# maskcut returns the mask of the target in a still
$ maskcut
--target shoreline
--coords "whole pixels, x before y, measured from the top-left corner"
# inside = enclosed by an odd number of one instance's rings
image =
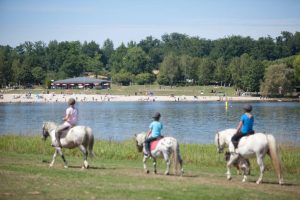
[[[131,95],[133,96],[125,95],[111,95],[89,94],[56,94],[53,93],[49,94],[3,94],[2,98],[0,99],[0,103],[63,103],[68,101],[68,99],[72,97],[76,99],[77,102],[156,102],[154,101],[165,102],[179,101],[188,102],[199,102],[220,101],[224,102],[229,101],[255,101],[268,102],[273,101],[271,102],[278,101],[278,102],[285,101],[291,101],[300,102],[300,99],[293,99],[265,98],[257,97],[241,96],[237,97],[223,96],[188,96],[184,95],[176,96],[161,96]]]

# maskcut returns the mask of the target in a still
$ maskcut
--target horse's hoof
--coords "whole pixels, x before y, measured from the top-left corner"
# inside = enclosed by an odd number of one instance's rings
[[[66,169],[69,167],[66,165],[63,167]]]
[[[227,179],[229,182],[232,178],[233,177],[227,177]]]
[[[165,175],[169,175],[169,172],[165,172]]]
[[[89,166],[88,162],[86,161],[84,161],[84,168],[86,168],[86,170]]]
[[[260,184],[262,182],[260,181],[256,181],[256,184]]]
[[[148,170],[146,170],[145,173],[148,174],[151,172]]]
[[[153,174],[157,174],[157,173],[156,169],[153,173]]]

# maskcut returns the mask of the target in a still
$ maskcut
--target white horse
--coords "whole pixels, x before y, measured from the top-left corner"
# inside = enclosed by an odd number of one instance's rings
[[[62,147],[71,149],[77,147],[79,147],[82,152],[84,157],[84,161],[83,168],[88,168],[89,166],[88,162],[87,161],[87,157],[88,155],[92,157],[93,153],[94,137],[92,133],[92,129],[90,127],[82,126],[76,126],[62,133],[60,140]],[[57,141],[55,135],[55,133],[57,126],[54,122],[44,122],[42,127],[43,133],[43,138],[45,141],[49,135],[50,137],[52,142],[52,146],[55,147],[55,152],[53,156],[52,162],[51,162],[49,167],[53,167],[55,160],[58,152],[60,154],[64,162],[64,167],[68,169],[68,164],[66,160],[62,151],[62,148],[57,146]]]
[[[151,151],[151,156],[153,159],[153,163],[154,171],[155,175],[157,173],[156,166],[156,159],[162,154],[165,161],[166,161],[167,167],[166,172],[165,170],[165,175],[169,175],[170,165],[171,164],[170,159],[170,157],[173,153],[174,165],[175,173],[177,173],[177,166],[179,162],[181,173],[181,177],[184,173],[183,168],[183,162],[180,154],[179,145],[176,139],[172,137],[164,137],[158,142],[156,147],[155,149]],[[139,152],[142,152],[143,150],[144,143],[146,139],[146,134],[145,132],[135,135],[136,142],[137,148]],[[149,157],[145,156],[145,152],[143,152],[144,157],[143,158],[143,165],[145,173],[149,173],[149,170],[147,170],[146,162]]]
[[[256,156],[258,164],[260,168],[260,175],[256,183],[259,184],[262,182],[264,170],[265,168],[263,160],[266,154],[270,156],[274,167],[278,177],[279,184],[283,184],[282,169],[281,162],[278,155],[276,143],[274,136],[270,134],[256,133],[252,135],[242,137],[239,142],[238,148],[234,151],[234,147],[231,141],[232,136],[236,133],[236,129],[227,129],[217,133],[215,136],[215,144],[217,147],[217,151],[220,153],[224,150],[225,144],[229,146],[229,150],[231,153],[230,159],[227,163],[227,179],[230,180],[231,178],[231,173],[230,169],[232,164],[240,155],[245,158],[250,158]],[[247,180],[247,177],[244,173],[243,183]]]

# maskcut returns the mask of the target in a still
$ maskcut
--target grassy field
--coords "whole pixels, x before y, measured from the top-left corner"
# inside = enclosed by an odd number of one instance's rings
[[[54,150],[50,145],[49,141],[44,142],[37,136],[11,136],[0,136],[0,199],[149,199],[265,199],[299,199],[300,193],[300,157],[299,153],[300,147],[290,146],[280,146],[281,156],[284,166],[285,185],[279,186],[269,158],[266,159],[266,171],[263,185],[255,185],[258,174],[257,164],[252,160],[252,174],[247,183],[241,183],[242,176],[234,175],[232,181],[227,181],[225,174],[225,162],[222,155],[216,153],[214,145],[199,145],[181,144],[180,148],[185,164],[185,173],[183,177],[171,175],[164,176],[165,165],[161,160],[158,164],[158,175],[150,174],[144,174],[141,161],[142,157],[136,150],[133,139],[123,142],[103,141],[96,141],[94,151],[96,155],[94,159],[90,161],[91,169],[81,170],[82,158],[78,149],[64,151],[70,167],[64,170],[62,161],[59,156],[53,168],[48,168]],[[152,167],[151,161],[148,161],[148,169]]]
[[[203,86],[194,86],[176,87],[153,85],[140,85],[124,86],[115,85],[113,84],[110,90],[106,90],[86,89],[85,90],[81,89],[59,90],[60,89],[50,90],[47,91],[57,93],[66,92],[80,94],[97,94],[128,95],[145,95],[151,91],[154,95],[161,96],[169,96],[172,94],[177,96],[181,95],[194,96],[201,96],[201,95],[205,96],[220,95],[225,94],[229,96],[236,96],[234,88],[230,87],[225,87]],[[5,93],[23,93],[30,90],[33,94],[46,92],[47,90],[40,87],[36,87],[35,89],[26,89],[6,90]],[[215,93],[211,93],[212,89]]]

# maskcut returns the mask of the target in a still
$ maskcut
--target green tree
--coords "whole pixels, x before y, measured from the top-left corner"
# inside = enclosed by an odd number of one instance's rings
[[[12,49],[9,46],[3,47],[0,46],[0,80],[1,84],[0,87],[3,87],[9,84],[12,80],[11,60],[11,53]]]
[[[298,55],[295,59],[293,63],[294,70],[295,76],[295,81],[298,86],[300,83],[300,55]]]
[[[200,60],[200,64],[198,66],[198,80],[200,85],[208,85],[213,79],[214,72],[215,68],[215,64],[214,61],[209,58],[204,58]]]
[[[108,66],[109,60],[111,56],[114,51],[114,45],[112,40],[108,39],[106,39],[103,44],[102,48],[101,49],[103,56],[102,55],[101,59],[102,62],[108,71],[109,68],[109,64]]]
[[[121,71],[121,72],[114,74],[112,77],[113,82],[117,83],[118,84],[122,84],[120,85],[126,86],[130,85],[130,84],[133,80],[134,75],[132,73],[124,71]]]
[[[45,75],[44,70],[40,67],[36,67],[34,68],[33,68],[31,72],[33,77],[35,81],[35,83],[40,84],[44,81]]]
[[[286,94],[291,90],[291,77],[293,73],[293,70],[289,69],[285,64],[277,64],[269,66],[266,70],[264,80],[261,85],[260,90],[263,96],[277,96],[279,95],[282,96]]]
[[[146,37],[146,39],[139,42],[138,47],[141,47],[145,53],[149,56],[149,60],[147,62],[144,70],[149,72],[155,69],[158,69],[159,67],[159,63],[161,63],[163,58],[163,53],[162,44],[159,39],[155,39],[152,36]]]
[[[216,60],[215,72],[214,75],[214,79],[217,83],[218,82],[223,85],[223,84],[228,85],[226,84],[230,83],[230,73],[226,62],[224,58],[222,57],[221,57]]]
[[[188,81],[192,81],[194,82],[198,79],[197,74],[197,63],[196,58],[186,55],[181,55],[179,59],[181,71],[183,75],[183,79],[185,82]]]
[[[111,56],[109,62],[110,70],[112,73],[113,74],[120,72],[120,70],[124,68],[124,58],[127,53],[127,49],[123,43],[111,54]]]
[[[274,40],[274,39],[269,36],[267,37],[260,37],[255,43],[255,45],[251,53],[252,54],[254,58],[261,60],[273,60],[277,58],[278,56],[276,52],[276,46]]]
[[[101,61],[101,55],[97,53],[96,53],[94,57],[93,58],[89,57],[86,58],[86,64],[85,71],[92,72],[94,72],[96,76],[96,77],[101,74],[103,73],[100,73],[104,71],[103,65],[104,66],[102,62]]]
[[[129,48],[126,55],[125,56],[123,62],[125,70],[131,73],[136,75],[137,74],[147,72],[146,69],[146,65],[149,59],[149,58],[145,52],[139,47],[132,47],[134,48]]]
[[[65,77],[63,78],[70,77],[75,77],[79,76],[83,73],[85,65],[85,57],[81,55],[79,56],[75,55],[71,55],[65,60],[61,68],[61,72],[63,72]]]
[[[135,82],[140,85],[148,84],[152,84],[155,80],[155,75],[150,73],[142,73],[135,76]]]
[[[161,84],[167,85],[171,85],[171,86],[183,80],[183,75],[180,66],[180,62],[178,58],[173,53],[166,56],[160,66],[160,72],[158,76],[158,83]]]
[[[98,54],[100,53],[100,49],[98,44],[97,43],[93,41],[89,42],[89,43],[85,41],[82,46],[82,53],[87,56],[91,58],[93,58]]]
[[[19,82],[21,85],[30,84],[34,83],[34,79],[31,71],[32,59],[29,55],[27,58],[26,56],[23,62],[17,72],[17,78]]]
[[[255,60],[247,54],[243,54],[241,57],[237,58],[237,57],[232,59],[229,65],[229,69],[231,74],[233,84],[238,88],[242,89],[245,91],[250,91],[254,92],[259,90],[259,84],[263,77],[264,69],[264,67],[261,62]]]

